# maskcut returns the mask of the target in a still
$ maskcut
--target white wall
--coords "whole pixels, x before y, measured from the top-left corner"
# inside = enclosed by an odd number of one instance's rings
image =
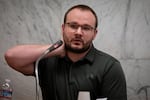
[[[28,77],[21,74],[15,71],[8,66],[5,61],[3,57],[4,52],[9,48],[15,45],[20,44],[38,44],[42,44],[53,43],[58,40],[61,36],[61,32],[60,28],[62,23],[63,16],[65,11],[73,5],[82,3],[87,4],[93,8],[97,13],[99,20],[98,34],[96,39],[94,43],[97,48],[112,55],[120,60],[121,62],[126,76],[128,89],[128,100],[146,100],[146,93],[143,89],[138,95],[137,91],[143,87],[150,86],[150,80],[149,76],[150,70],[150,17],[150,0],[0,0],[0,82],[6,78],[11,78],[14,90],[13,100],[35,100],[35,82],[34,77]],[[148,96],[149,100],[150,100],[150,90],[147,88]]]

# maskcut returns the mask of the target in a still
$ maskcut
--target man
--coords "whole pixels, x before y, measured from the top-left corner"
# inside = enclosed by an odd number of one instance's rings
[[[98,21],[96,13],[88,6],[84,5],[76,5],[69,9],[66,13],[64,17],[64,22],[62,26],[63,45],[48,54],[45,58],[41,60],[38,67],[39,69],[39,82],[42,92],[43,100],[77,100],[78,94],[80,92],[85,91],[90,93],[91,100],[95,100],[99,98],[107,98],[107,100],[127,100],[126,87],[126,83],[124,74],[120,64],[118,60],[107,54],[100,51],[95,48],[92,42],[96,36],[97,32]],[[48,45],[20,45],[22,46],[17,46],[10,49],[5,53],[5,57],[8,64],[9,65],[16,70],[26,75],[34,75],[34,66],[35,62],[40,55],[50,46]]]

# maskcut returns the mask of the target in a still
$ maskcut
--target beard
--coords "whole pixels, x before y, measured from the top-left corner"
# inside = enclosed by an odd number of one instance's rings
[[[88,49],[89,51],[90,45],[86,46],[83,48],[82,49],[76,48],[71,47],[69,44],[65,43],[65,49],[68,51],[79,54],[82,53],[86,52]]]
[[[71,39],[68,38],[65,34],[65,32],[63,35],[65,46],[66,51],[72,52],[73,53],[80,54],[85,52],[88,51],[92,44],[92,41],[88,41],[87,43],[83,43],[85,42],[81,39],[80,35],[75,35],[75,38]],[[83,47],[81,48],[76,47],[72,47],[71,44],[73,41],[78,41],[82,43]],[[78,43],[74,43],[76,45],[80,45]]]

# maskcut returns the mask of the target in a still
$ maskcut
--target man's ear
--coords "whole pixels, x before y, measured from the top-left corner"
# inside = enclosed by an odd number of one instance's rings
[[[64,24],[62,24],[62,32],[64,32],[64,28],[65,28]]]
[[[64,27],[65,27],[63,23],[61,26],[61,36],[63,36],[64,31]]]
[[[98,30],[96,28],[94,31],[93,41],[94,40],[97,34]]]

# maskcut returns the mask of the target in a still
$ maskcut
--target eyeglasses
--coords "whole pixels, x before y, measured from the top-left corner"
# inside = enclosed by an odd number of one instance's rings
[[[82,32],[87,33],[89,33],[93,31],[94,29],[95,31],[95,28],[89,25],[81,25],[74,23],[65,23],[65,25],[69,26],[67,27],[74,31],[78,30],[79,27],[81,27]]]

